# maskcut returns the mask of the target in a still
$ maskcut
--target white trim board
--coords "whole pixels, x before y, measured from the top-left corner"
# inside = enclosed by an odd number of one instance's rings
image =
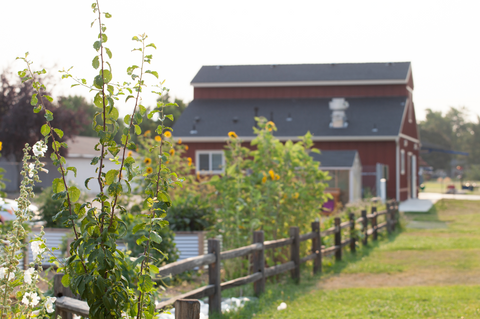
[[[282,81],[260,82],[217,82],[189,83],[195,88],[209,88],[232,87],[275,87],[298,86],[335,86],[364,85],[393,85],[397,84],[400,85],[407,84],[407,78],[402,80],[363,80],[341,81]]]
[[[318,141],[397,141],[399,138],[399,136],[317,136],[319,137],[313,136],[311,140],[315,142]],[[179,136],[175,138],[181,138],[183,142],[225,142],[229,140],[229,137],[213,137],[209,136],[205,137],[195,136]],[[299,141],[302,139],[297,136],[274,136],[281,141]],[[249,142],[256,138],[253,136],[239,136],[238,138],[242,141]]]

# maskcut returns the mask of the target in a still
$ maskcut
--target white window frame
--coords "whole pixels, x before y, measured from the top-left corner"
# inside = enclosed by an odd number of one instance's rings
[[[406,161],[405,155],[405,151],[406,150],[402,149],[400,151],[400,167],[401,175],[405,175]]]
[[[195,156],[196,159],[195,164],[196,173],[198,174],[205,175],[220,174],[224,173],[225,169],[225,155],[223,150],[197,150]],[[211,169],[212,161],[212,155],[215,154],[221,154],[222,156],[222,169],[220,170],[213,170]],[[209,155],[209,166],[210,170],[206,171],[207,170],[199,170],[200,162],[200,155],[207,154]]]

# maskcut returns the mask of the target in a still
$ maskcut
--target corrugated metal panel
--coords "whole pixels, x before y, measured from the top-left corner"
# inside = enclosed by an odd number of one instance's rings
[[[192,257],[195,257],[199,255],[198,246],[198,235],[194,234],[176,234],[174,241],[179,252],[179,260],[181,260]]]
[[[49,231],[45,231],[45,235],[44,238],[48,249],[52,250],[52,248],[59,248],[63,240],[70,232],[69,228],[64,230]],[[31,245],[29,243],[28,248],[28,263],[34,263],[33,253],[31,249]],[[42,264],[45,265],[50,265],[49,261],[51,254],[45,251],[44,258]],[[57,258],[61,258],[61,250],[56,250],[52,252]],[[33,236],[30,238],[34,238],[40,235],[40,231],[33,231]]]

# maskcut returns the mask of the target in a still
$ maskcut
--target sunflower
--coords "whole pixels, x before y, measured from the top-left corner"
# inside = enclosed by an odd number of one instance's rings
[[[277,174],[275,174],[275,180],[279,180],[280,178],[281,177]]]
[[[267,177],[265,175],[262,179],[262,183],[265,183],[267,181]]]
[[[271,121],[268,121],[265,126],[265,127],[268,131],[272,131],[275,127],[276,129],[275,123]]]
[[[275,174],[273,170],[271,168],[268,173],[270,176],[273,181],[275,178]]]
[[[231,131],[228,133],[228,135],[229,137],[233,139],[234,139],[238,138],[237,134],[235,132]]]
[[[170,131],[166,131],[165,130],[164,135],[166,138],[170,138],[172,135]]]
[[[152,167],[147,167],[146,172],[148,173],[146,174],[151,174],[153,171]]]
[[[130,150],[127,154],[127,157],[131,157],[133,154],[132,150],[131,152]]]
[[[3,143],[1,141],[0,144],[0,152],[2,149]]]
[[[178,144],[182,144],[182,140],[179,138],[177,142]]]
[[[188,145],[185,145],[185,150],[188,150],[189,149]]]
[[[150,136],[151,132],[152,131],[148,130],[146,132],[145,130],[144,137]]]
[[[171,148],[169,152],[171,156],[174,156],[175,152],[176,151],[172,148],[172,150]]]
[[[150,158],[146,157],[144,160],[144,162],[146,165],[150,165],[152,161]]]
[[[192,164],[192,158],[190,157],[187,158],[188,162],[188,166],[191,166]]]
[[[299,194],[300,193],[296,192],[293,197],[294,199],[298,199],[299,195]]]
[[[161,136],[157,135],[156,137],[155,135],[155,141],[157,142],[161,142],[162,139]]]

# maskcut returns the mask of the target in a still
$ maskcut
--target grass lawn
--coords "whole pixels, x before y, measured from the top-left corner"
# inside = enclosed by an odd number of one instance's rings
[[[445,182],[441,183],[435,180],[431,180],[423,183],[425,187],[426,188],[422,191],[424,192],[433,193],[445,193],[447,189],[447,185],[455,185],[456,190],[461,190],[461,182],[457,180],[453,180],[449,182]],[[480,194],[480,191],[477,187],[473,192],[468,190],[465,190],[467,195],[468,194]],[[478,185],[480,185],[480,182],[474,182]]]
[[[411,221],[431,223],[432,227],[425,229],[407,228],[390,236],[382,235],[377,242],[359,249],[356,255],[351,255],[346,249],[344,254],[345,258],[342,262],[336,263],[330,259],[324,259],[324,271],[322,275],[312,277],[310,266],[304,268],[300,285],[296,285],[285,278],[267,285],[265,294],[238,312],[226,314],[222,318],[463,318],[480,318],[480,230],[480,202],[468,201],[442,200],[436,204],[428,214],[406,214],[403,218],[404,225],[417,225]],[[276,308],[282,302],[287,303],[287,309],[279,312]],[[252,295],[250,286],[244,288],[243,295]],[[239,290],[226,292],[238,296]]]

